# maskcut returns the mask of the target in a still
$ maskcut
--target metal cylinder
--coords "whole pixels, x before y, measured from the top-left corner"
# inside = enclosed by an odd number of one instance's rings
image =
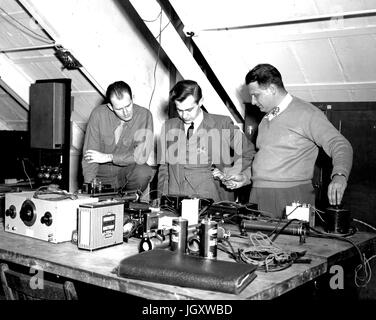
[[[337,207],[333,206],[335,207],[330,207],[326,209],[326,216],[325,214],[326,220],[326,231],[330,233],[335,233],[344,234],[348,233],[350,229],[351,219],[350,211],[348,210]]]
[[[304,223],[296,221],[291,222],[289,225],[282,230],[288,221],[284,221],[280,223],[277,222],[267,221],[259,219],[253,220],[243,220],[241,223],[241,229],[244,229],[246,231],[252,231],[281,232],[282,234],[297,235],[303,235],[306,233],[307,229]]]
[[[172,220],[171,239],[171,249],[172,251],[176,251],[182,253],[186,253],[187,246],[188,224],[188,220],[180,217]]]
[[[203,219],[200,225],[200,256],[205,258],[212,259],[216,259],[217,255],[217,233],[218,227],[217,222],[213,221],[209,219]]]
[[[145,237],[141,239],[139,247],[139,252],[141,252],[148,251],[156,249],[162,249],[166,248],[170,246],[170,241],[169,237],[159,236],[160,237],[155,237],[149,238],[151,237]]]

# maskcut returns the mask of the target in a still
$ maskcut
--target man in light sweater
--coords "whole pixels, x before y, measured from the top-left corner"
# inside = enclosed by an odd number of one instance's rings
[[[283,217],[285,207],[295,201],[315,205],[315,195],[311,180],[313,176],[315,162],[320,146],[332,159],[333,167],[327,193],[330,205],[340,204],[345,190],[352,166],[353,152],[351,145],[328,120],[323,112],[313,105],[289,94],[284,87],[280,72],[274,66],[267,64],[259,64],[246,74],[246,82],[253,104],[259,107],[261,111],[267,113],[259,124],[256,145],[257,152],[252,165],[252,180],[253,184],[250,197],[250,202],[257,203],[260,210],[270,212],[272,216],[278,218]],[[243,174],[227,176],[225,184],[232,189],[251,183]]]

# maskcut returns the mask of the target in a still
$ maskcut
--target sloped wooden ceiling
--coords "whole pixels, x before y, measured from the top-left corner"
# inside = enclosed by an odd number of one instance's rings
[[[72,78],[72,95],[74,99],[74,111],[71,117],[75,124],[84,128],[93,106],[97,105],[104,99],[98,89],[78,70],[69,70],[65,68],[55,54],[57,44],[28,13],[17,0],[1,0],[0,5],[0,76],[3,84],[11,86],[15,92],[17,90],[24,104],[23,108],[7,91],[0,87],[0,122],[4,130],[27,130],[28,118],[27,112],[29,100],[28,92],[29,86],[37,80],[45,79]]]
[[[160,0],[171,4],[182,21],[186,33],[193,32],[193,39],[241,115],[244,115],[244,103],[250,100],[244,88],[244,75],[257,63],[270,62],[280,69],[289,92],[310,101],[376,101],[376,0],[266,0],[261,2],[245,0],[206,0],[202,1]],[[36,79],[71,78],[75,109],[73,120],[83,130],[92,108],[102,100],[103,89],[115,78],[124,77],[135,83],[139,93],[137,97],[146,107],[154,93],[152,109],[164,107],[169,84],[166,72],[159,63],[155,82],[152,73],[143,70],[153,70],[155,65],[155,53],[143,38],[137,42],[129,40],[129,33],[137,34],[135,27],[120,20],[128,17],[123,13],[116,14],[115,10],[125,10],[119,3],[127,0],[69,0],[69,10],[62,1],[53,0],[46,2],[39,0],[1,0],[0,8],[0,79],[15,91],[20,99],[12,99],[4,88],[0,92],[0,128],[14,130],[27,129],[28,88]],[[62,65],[55,55],[57,43],[25,9],[26,2],[47,16],[48,24],[75,52],[84,62],[87,71],[62,69]],[[100,13],[98,7],[111,13],[107,20],[98,20]],[[124,37],[116,38],[116,51],[111,43],[114,31],[122,32]],[[132,61],[126,61],[120,52],[126,53]],[[156,112],[157,124],[164,118]],[[158,0],[146,0],[157,4]],[[94,75],[89,82],[88,74]],[[84,24],[85,13],[88,20]],[[152,83],[156,83],[155,91]]]
[[[17,92],[27,105],[29,101],[29,85],[38,79],[72,78],[72,93],[74,100],[72,143],[75,148],[80,149],[87,121],[93,108],[101,103],[105,89],[111,83],[118,80],[124,80],[132,86],[135,103],[150,109],[154,117],[156,132],[166,118],[166,106],[170,83],[167,68],[159,61],[157,53],[133,22],[129,14],[121,4],[124,0],[68,0],[64,1],[54,0],[2,0],[0,4],[0,78]],[[57,45],[61,45],[72,53],[83,66],[77,70],[66,70],[55,55]],[[9,125],[10,130],[16,127]]]

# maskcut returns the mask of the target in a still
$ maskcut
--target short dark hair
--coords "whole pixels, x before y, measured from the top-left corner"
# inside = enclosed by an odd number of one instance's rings
[[[188,96],[192,95],[194,98],[196,103],[198,103],[202,97],[202,91],[198,83],[192,80],[182,80],[175,84],[175,85],[170,91],[169,97],[171,102],[177,102],[175,101],[181,102],[185,100]]]
[[[123,81],[116,81],[108,86],[106,93],[106,96],[107,102],[111,102],[110,99],[111,97],[115,95],[116,97],[120,99],[123,98],[124,94],[124,93],[128,93],[132,100],[132,91],[129,85]]]
[[[256,82],[262,87],[267,87],[271,84],[275,84],[276,86],[284,89],[284,86],[280,72],[273,66],[269,64],[258,64],[258,65],[254,67],[251,71],[248,72],[245,78],[246,85],[247,85],[252,82]]]

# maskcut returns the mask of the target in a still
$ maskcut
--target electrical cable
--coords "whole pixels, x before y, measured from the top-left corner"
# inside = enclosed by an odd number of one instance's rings
[[[298,205],[288,214],[285,216],[287,217],[293,213],[294,211],[300,207],[302,207],[302,205],[300,204]]]
[[[161,35],[163,32],[168,26],[171,22],[170,20],[161,30],[159,34],[154,38],[157,39],[161,36]]]
[[[373,256],[367,259],[365,259],[365,266],[366,268],[364,272],[366,274],[365,275],[362,279],[358,274],[362,267],[362,265],[360,264],[355,268],[354,277],[354,281],[356,286],[359,287],[366,287],[370,281],[372,277],[372,270],[369,262],[376,257],[376,255],[373,255]],[[360,284],[358,283],[359,279],[364,283]],[[363,254],[364,258],[366,257]]]
[[[222,239],[220,240],[229,246],[231,251],[227,250],[227,249],[224,244],[220,243],[218,243],[217,248],[222,251],[230,255],[236,262],[240,263],[244,263],[244,261],[240,258],[239,254],[235,251],[231,243],[228,239]]]
[[[200,210],[199,215],[199,217],[203,217],[201,216],[204,215],[207,210],[211,207],[211,205],[207,205],[209,206],[206,206]]]
[[[312,205],[310,206],[316,211],[320,213],[325,214],[325,212],[321,210],[318,209]]]
[[[320,213],[324,213],[322,211],[318,210],[315,208],[314,207],[315,212],[322,222],[326,224],[326,221],[321,217]]]
[[[32,189],[32,183],[30,178],[26,171],[25,164],[24,165],[24,161],[23,159],[21,160],[24,172],[27,178],[31,189]]]
[[[258,270],[267,272],[271,272],[283,270],[289,267],[293,264],[293,260],[290,254],[280,248],[271,242],[268,236],[260,232],[256,232],[258,233],[251,234],[249,238],[251,243],[248,248],[239,249],[239,253],[241,258],[244,262],[252,264],[257,266]]]
[[[290,220],[286,223],[285,224],[282,228],[278,230],[274,236],[271,241],[274,242],[277,238],[282,232],[284,230],[293,222],[296,221],[301,221],[298,219],[292,219]]]
[[[264,216],[268,217],[272,217],[272,213],[267,211],[258,210],[246,207],[248,206],[246,205],[245,204],[245,209],[248,211],[259,213],[262,215],[262,214],[266,214]]]
[[[283,219],[281,218],[280,218],[276,226],[268,235],[270,238],[278,228],[280,225]]]
[[[11,16],[8,12],[1,7],[0,6],[0,10],[5,13],[6,16],[15,22],[19,25],[33,34],[34,35],[28,34],[28,35],[34,38],[35,38],[36,35],[39,39],[36,39],[43,42],[44,42],[48,44],[55,44],[55,41],[51,41],[51,40],[44,37],[32,30],[27,27],[16,19]],[[12,24],[14,27],[18,29],[22,32],[26,33],[10,21],[6,19],[5,19],[8,23]],[[1,14],[0,16],[1,18]]]
[[[375,231],[376,231],[376,228],[362,221],[357,219],[353,219],[353,221],[357,222],[366,226]]]
[[[231,208],[237,208],[237,206],[233,203],[235,202],[227,201],[218,201],[220,202],[216,202],[211,205],[225,205]]]
[[[161,6],[160,16],[159,14],[160,19],[159,28],[160,32],[159,37],[157,54],[157,58],[154,69],[153,74],[153,79],[154,83],[153,84],[153,88],[149,103],[149,111],[150,109],[153,97],[155,92],[156,86],[156,73],[157,67],[159,63],[160,57],[161,44],[162,38],[161,31],[162,33],[162,8]]]
[[[312,227],[309,227],[309,229],[317,233],[316,235],[310,234],[312,236],[333,239],[344,241],[350,243],[357,251],[359,255],[361,262],[355,269],[355,283],[358,287],[358,280],[364,281],[367,284],[359,286],[366,286],[370,279],[368,275],[367,266],[367,261],[357,245],[351,240],[345,237],[350,235],[352,234],[348,234],[341,236],[322,232]],[[365,277],[361,278],[358,273],[362,268],[363,270],[364,275],[365,273]],[[355,232],[351,233],[354,234]],[[369,270],[369,265],[368,268]]]
[[[179,214],[173,207],[166,205],[162,205],[161,207],[160,205],[160,209],[173,213],[174,215],[179,216]]]
[[[54,185],[50,185],[48,186],[44,186],[40,187],[34,192],[33,197],[34,198],[44,200],[54,201],[58,201],[67,199],[76,200],[78,197],[76,193],[70,193],[66,191],[61,189]],[[59,197],[52,197],[48,198],[42,197],[40,197],[44,195],[59,195]]]
[[[162,12],[162,10],[161,10],[155,19],[152,20],[142,19],[144,22],[153,22],[157,21],[160,16],[161,16]]]

